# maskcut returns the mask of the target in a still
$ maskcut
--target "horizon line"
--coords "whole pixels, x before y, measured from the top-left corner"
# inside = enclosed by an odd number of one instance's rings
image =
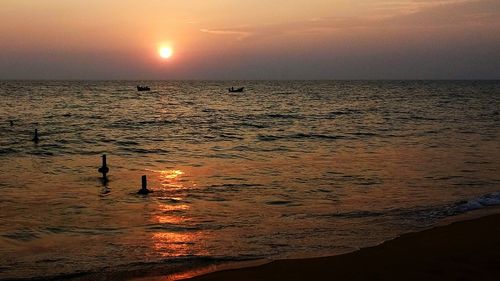
[[[273,79],[195,79],[147,79],[129,79],[125,78],[109,79],[89,79],[71,78],[63,79],[57,78],[53,79],[43,78],[0,78],[0,81],[70,81],[131,81],[129,82],[138,81],[148,81],[155,82],[163,81],[161,82],[173,81],[171,82],[180,81],[500,81],[500,78],[401,78],[403,79],[395,78],[368,78],[346,79],[326,79],[321,78],[315,79],[303,79],[299,78],[287,79],[281,79],[277,78]]]

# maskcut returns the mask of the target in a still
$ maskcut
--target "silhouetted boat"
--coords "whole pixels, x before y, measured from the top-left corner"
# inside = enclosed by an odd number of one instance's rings
[[[239,88],[235,89],[232,87],[227,89],[229,90],[227,91],[232,92],[242,92],[244,91],[244,87]]]
[[[137,89],[139,91],[150,91],[150,87],[148,86],[139,86],[138,84]]]

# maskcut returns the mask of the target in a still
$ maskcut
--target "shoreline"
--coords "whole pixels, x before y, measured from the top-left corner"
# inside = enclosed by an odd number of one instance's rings
[[[500,217],[499,208],[489,208],[468,214],[460,215],[452,222],[443,226],[446,220],[429,229],[417,232],[404,234],[398,237],[375,246],[361,249],[350,253],[334,256],[315,258],[278,260],[258,266],[216,271],[207,274],[194,276],[185,280],[201,281],[220,280],[394,280],[497,280],[500,275],[500,230]],[[148,281],[159,280],[149,278]]]
[[[370,247],[363,248],[347,253],[330,256],[283,259],[282,260],[262,259],[208,264],[189,265],[172,272],[172,265],[153,264],[145,267],[124,269],[117,271],[74,274],[73,276],[48,277],[49,280],[69,280],[73,281],[88,280],[129,280],[138,281],[209,280],[342,280],[496,280],[500,274],[500,267],[496,269],[500,263],[500,206],[493,206],[446,218],[424,230],[403,234]],[[36,277],[25,279],[11,279],[14,280],[43,280],[45,279]],[[475,274],[467,277],[471,273]]]
[[[169,275],[158,276],[153,273],[148,276],[139,277],[128,279],[135,281],[196,280],[305,280],[303,279],[295,279],[291,276],[285,274],[281,277],[274,274],[280,272],[283,267],[299,268],[303,265],[307,267],[316,260],[322,264],[327,263],[331,260],[336,263],[337,259],[341,260],[345,258],[351,259],[351,256],[364,256],[366,252],[377,251],[381,248],[385,248],[387,244],[398,243],[403,239],[407,244],[412,242],[405,240],[417,239],[421,236],[436,232],[448,232],[450,228],[454,228],[458,225],[480,224],[482,228],[488,228],[488,224],[482,223],[482,220],[494,216],[500,225],[500,206],[493,206],[485,208],[478,209],[454,216],[445,218],[436,224],[420,231],[404,233],[394,238],[383,241],[373,246],[359,249],[346,253],[328,256],[284,259],[280,260],[265,259],[217,264],[177,273]],[[365,279],[356,279],[349,275],[345,280],[374,280],[370,276]],[[323,279],[328,280],[336,278],[343,280],[342,277],[336,277],[328,275]],[[500,241],[500,228],[496,227],[495,232]],[[496,257],[500,265],[500,246]],[[412,278],[404,275],[401,280],[407,280]],[[321,268],[315,268],[316,272],[321,272]],[[322,280],[320,276],[315,276],[316,280]],[[266,272],[265,276],[259,274]],[[258,275],[251,278],[252,274]],[[425,280],[417,278],[414,280]],[[392,280],[383,278],[382,280]],[[500,269],[497,273],[500,275]]]

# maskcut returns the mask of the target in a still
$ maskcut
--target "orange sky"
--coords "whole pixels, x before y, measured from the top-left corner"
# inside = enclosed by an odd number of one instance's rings
[[[397,0],[393,1],[371,0],[349,1],[345,0],[249,1],[236,0],[136,1],[91,0],[85,1],[67,0],[0,0],[0,78],[87,79],[284,79],[457,78],[500,78],[498,63],[491,63],[500,59],[500,0]],[[175,54],[167,61],[159,59],[157,48],[162,43],[172,46]]]

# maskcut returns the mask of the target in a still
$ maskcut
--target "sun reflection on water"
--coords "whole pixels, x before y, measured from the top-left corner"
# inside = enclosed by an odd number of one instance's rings
[[[182,189],[187,187],[184,184],[185,181],[181,178],[185,173],[185,172],[179,169],[169,169],[167,170],[148,170],[155,173],[161,185],[164,189],[169,189],[171,188]]]
[[[184,174],[184,172],[180,170],[164,170],[166,171],[161,171],[161,173],[165,178],[170,179],[175,179]]]
[[[207,254],[205,250],[196,246],[202,239],[203,233],[199,231],[193,232],[185,231],[187,232],[157,232],[152,234],[153,248],[159,254],[164,257],[176,257],[192,255],[202,255]]]
[[[151,246],[153,251],[158,255],[164,257],[177,257],[193,255],[206,255],[207,250],[203,248],[203,240],[204,232],[198,230],[193,228],[193,220],[188,214],[192,207],[188,202],[184,202],[185,194],[190,186],[197,186],[185,180],[186,173],[180,169],[165,169],[163,170],[147,170],[153,173],[153,178],[159,185],[153,187],[159,190],[161,195],[158,199],[155,212],[151,217],[152,223],[160,225],[160,230],[151,234]]]

